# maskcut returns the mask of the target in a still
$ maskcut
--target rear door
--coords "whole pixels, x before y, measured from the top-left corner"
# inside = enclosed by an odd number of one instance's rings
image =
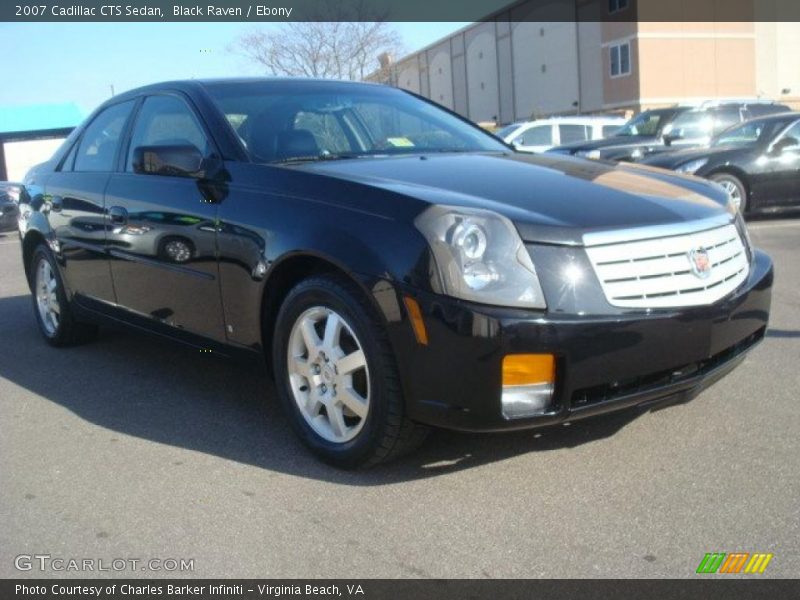
[[[144,317],[185,331],[219,340],[225,339],[219,284],[217,253],[217,203],[208,194],[205,180],[196,177],[133,172],[133,154],[136,147],[158,147],[193,146],[205,157],[212,157],[216,151],[204,124],[186,97],[176,94],[156,94],[144,99],[133,124],[122,171],[111,176],[106,193],[106,204],[111,222],[107,237],[107,246],[111,259],[111,269],[118,302],[121,306]]]
[[[109,106],[95,117],[75,143],[58,170],[48,178],[45,190],[49,222],[64,258],[62,266],[69,289],[77,295],[114,303],[115,299],[108,261],[105,252],[106,221],[104,215],[104,193],[120,151],[121,137],[135,104],[134,99]]]

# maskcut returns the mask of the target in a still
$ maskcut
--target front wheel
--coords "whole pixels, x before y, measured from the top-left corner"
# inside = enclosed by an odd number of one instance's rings
[[[424,439],[426,430],[406,418],[398,373],[385,331],[358,289],[347,281],[333,277],[315,277],[302,282],[292,289],[279,311],[273,342],[273,362],[277,389],[294,429],[313,452],[327,462],[343,468],[365,467],[395,458],[418,446]]]
[[[710,180],[717,183],[725,189],[738,212],[745,214],[748,207],[748,200],[746,188],[741,180],[735,176],[727,173],[721,173],[710,176]]]
[[[61,278],[50,251],[45,245],[41,244],[36,249],[31,260],[30,274],[32,279],[33,304],[36,320],[41,333],[49,344],[55,346],[63,346],[72,345],[88,341],[97,334],[97,326],[76,321],[72,313]]]

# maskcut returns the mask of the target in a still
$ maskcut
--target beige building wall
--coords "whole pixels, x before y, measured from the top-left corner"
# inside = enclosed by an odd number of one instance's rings
[[[601,49],[602,45],[602,24],[598,21],[577,22],[578,66],[579,70],[580,112],[590,112],[601,111],[605,102],[604,93],[604,54]]]
[[[800,111],[800,22],[760,22],[755,25],[756,36],[755,55],[756,85],[759,93],[765,96],[777,99]]]
[[[609,23],[604,25],[604,108],[609,109],[631,108],[637,109],[718,98],[747,98],[763,96],[780,100],[780,94],[766,91],[759,81],[757,73],[759,38],[770,33],[760,29],[760,24],[740,22],[657,22]],[[610,77],[610,46],[626,41],[631,44],[632,70],[631,76],[615,78]],[[775,54],[777,48],[762,44],[760,48],[764,64],[776,64],[777,60],[768,61],[766,57]],[[762,81],[776,80],[778,74],[774,71],[762,70]],[[797,58],[783,58],[782,62],[798,65]]]
[[[755,76],[755,41],[753,36],[745,38],[709,37],[701,34],[696,37],[639,37],[637,46],[641,66],[640,85],[640,103],[647,105],[693,101],[709,98],[742,97],[753,97],[757,95]]]
[[[436,102],[450,109],[454,108],[453,92],[452,63],[449,43],[445,43],[434,48],[428,52],[429,60],[430,94],[430,98]]]
[[[514,83],[516,114],[518,118],[529,118],[533,115],[545,115],[574,110],[573,103],[577,103],[580,95],[579,91],[577,27],[573,22],[522,22],[512,24],[512,41],[514,61]]]
[[[575,10],[582,22],[571,21],[564,15],[551,16],[553,4],[536,1],[516,5],[499,20],[476,23],[400,61],[393,69],[392,82],[454,109],[475,121],[508,120],[580,112],[621,112],[710,99],[766,97],[800,108],[800,23],[765,19],[764,6],[778,0],[630,0],[628,8],[609,16],[607,0],[576,0]],[[611,76],[611,47],[626,42],[630,44],[631,73],[619,76]],[[726,23],[726,16],[750,13],[758,1],[754,19]]]
[[[416,55],[398,64],[396,68],[397,77],[396,86],[416,93],[420,93],[420,71],[418,61]]]
[[[499,99],[497,53],[494,22],[488,22],[479,24],[465,32],[468,102],[470,119],[477,122],[494,121],[499,115]]]

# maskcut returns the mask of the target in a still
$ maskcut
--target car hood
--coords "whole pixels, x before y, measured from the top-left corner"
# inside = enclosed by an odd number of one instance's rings
[[[738,155],[752,147],[751,145],[738,145],[736,146],[727,146],[695,148],[679,150],[673,150],[654,154],[642,160],[641,163],[646,165],[670,169],[674,169],[686,163],[705,158],[719,160],[725,160],[728,156]]]
[[[581,245],[584,233],[626,228],[665,225],[722,216],[726,213],[727,197],[722,190],[701,179],[630,164],[615,164],[555,155],[513,154],[447,154],[385,158],[370,158],[305,164],[299,167],[324,175],[376,187],[433,204],[446,204],[488,209],[505,215],[515,223],[524,241],[560,244]]]
[[[572,154],[594,150],[599,150],[620,148],[637,147],[643,145],[651,144],[657,141],[657,138],[653,136],[612,136],[610,137],[598,140],[577,142],[556,147],[548,151],[551,152],[567,154]]]

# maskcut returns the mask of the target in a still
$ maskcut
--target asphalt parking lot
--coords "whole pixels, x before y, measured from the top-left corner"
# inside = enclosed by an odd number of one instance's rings
[[[64,350],[48,348],[37,333],[14,232],[0,237],[0,576],[83,576],[82,572],[16,571],[13,559],[22,553],[67,558],[195,559],[193,572],[121,571],[120,576],[277,577],[691,577],[706,552],[772,552],[775,556],[763,577],[796,577],[800,564],[800,218],[759,220],[750,226],[754,243],[772,254],[777,270],[771,326],[766,339],[735,372],[689,403],[649,413],[626,413],[548,430],[500,435],[469,435],[438,431],[417,454],[371,471],[349,474],[314,461],[295,438],[273,399],[269,381],[256,367],[217,359],[133,333],[106,330],[95,344]]]

